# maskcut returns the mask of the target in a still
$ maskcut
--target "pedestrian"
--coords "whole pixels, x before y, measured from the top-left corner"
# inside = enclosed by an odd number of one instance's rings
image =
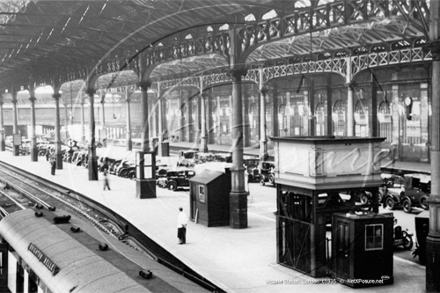
[[[49,149],[46,149],[46,155],[45,153],[46,157],[46,159],[48,162],[50,157],[50,153]]]
[[[56,160],[52,157],[50,161],[51,167],[51,174],[54,175],[55,175],[56,165]]]
[[[180,206],[179,211],[177,223],[178,233],[177,235],[179,239],[179,244],[185,244],[186,242],[186,228],[188,220],[188,216],[183,212],[183,208],[181,207]]]
[[[104,185],[103,190],[106,190],[106,187],[109,191],[110,190],[108,177],[107,174],[107,169],[105,169],[103,173],[104,179]]]

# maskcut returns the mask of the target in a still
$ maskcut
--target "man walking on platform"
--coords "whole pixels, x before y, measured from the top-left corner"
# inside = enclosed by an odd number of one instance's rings
[[[102,189],[106,190],[106,187],[109,191],[110,190],[108,176],[106,168],[103,173],[104,179],[104,188]]]
[[[185,244],[186,242],[186,228],[188,220],[188,216],[183,212],[183,208],[181,207],[180,206],[179,211],[177,223],[178,233],[177,235],[179,239],[179,244]]]

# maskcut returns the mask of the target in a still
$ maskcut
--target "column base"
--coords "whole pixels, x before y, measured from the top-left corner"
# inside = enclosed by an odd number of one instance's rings
[[[19,146],[13,146],[13,156],[19,156],[20,154]]]
[[[62,153],[58,153],[57,155],[56,153],[56,167],[58,170],[63,169],[63,157]]]
[[[426,242],[426,292],[440,292],[440,279],[438,277],[440,270],[440,237],[433,237],[428,235]]]
[[[169,157],[169,143],[167,142],[163,142],[158,144],[158,153],[157,151],[158,156],[167,157]]]
[[[156,180],[154,179],[135,179],[136,183],[136,198],[144,199],[149,198],[155,198],[157,197],[156,190]]]
[[[35,147],[31,149],[31,161],[33,162],[37,162],[38,160],[38,149]]]
[[[90,160],[89,159],[88,168],[89,181],[98,181],[98,172],[97,159],[95,158]]]
[[[248,227],[247,214],[247,191],[241,192],[230,192],[230,228],[240,229]]]

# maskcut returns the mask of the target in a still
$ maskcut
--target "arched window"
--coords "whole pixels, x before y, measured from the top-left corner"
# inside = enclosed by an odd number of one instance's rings
[[[389,102],[385,99],[379,104],[378,109],[378,113],[377,115],[379,127],[379,135],[380,137],[384,137],[386,138],[385,142],[391,142],[392,140],[392,121],[391,108]]]
[[[338,100],[333,104],[332,117],[333,123],[334,135],[341,136],[345,136],[346,134],[346,126],[345,128],[346,122],[346,105],[344,100]]]
[[[279,136],[283,137],[286,136],[287,136],[287,130],[288,132],[287,125],[286,107],[284,104],[280,106],[278,110],[278,120]]]

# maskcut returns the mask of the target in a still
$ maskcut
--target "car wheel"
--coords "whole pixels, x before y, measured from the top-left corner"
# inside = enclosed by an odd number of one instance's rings
[[[382,203],[382,201],[385,195],[385,192],[381,190],[379,190],[378,195],[378,202],[381,203]]]
[[[390,210],[394,210],[395,208],[396,203],[394,199],[390,196],[388,197],[387,197],[385,202],[386,204],[386,208]]]
[[[269,175],[268,181],[270,181],[268,182],[274,185],[275,183],[275,179],[273,175]]]
[[[409,236],[405,231],[403,232],[402,233],[403,247],[408,250],[411,250],[413,246],[413,240],[411,236]]]
[[[131,172],[128,174],[128,178],[131,179],[137,178],[136,177],[136,172]]]
[[[175,181],[171,181],[167,183],[169,184],[167,185],[169,190],[176,191],[177,189],[177,183]]]
[[[362,204],[364,205],[369,203],[370,201],[369,197],[368,196],[365,192],[361,192],[359,195],[359,199],[361,203]]]
[[[127,177],[128,173],[129,172],[125,169],[124,169],[120,171],[120,175],[118,176],[123,177],[125,177],[123,178]]]
[[[411,213],[412,209],[412,204],[410,199],[409,198],[405,198],[402,203],[403,209],[405,213]]]
[[[429,206],[427,202],[427,197],[423,196],[422,198],[421,196],[420,203],[421,207],[425,210],[428,210],[429,208]]]
[[[260,180],[260,185],[265,186],[265,179],[263,176]]]

